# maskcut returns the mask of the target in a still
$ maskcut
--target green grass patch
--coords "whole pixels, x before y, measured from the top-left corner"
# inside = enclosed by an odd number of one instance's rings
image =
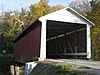
[[[20,75],[24,75],[24,71],[25,69],[24,68],[26,67],[22,66],[20,68]]]
[[[93,75],[91,74],[84,73],[78,70],[72,70],[74,69],[72,68],[76,66],[72,64],[62,65],[55,64],[51,65],[52,64],[49,65],[44,69],[39,72],[33,72],[33,74],[31,75]]]
[[[83,73],[78,70],[73,70],[74,65],[70,64],[66,64],[68,65],[50,65],[48,69],[48,70],[50,74],[51,75],[92,75],[90,74]],[[48,73],[48,75],[49,75],[49,74]]]

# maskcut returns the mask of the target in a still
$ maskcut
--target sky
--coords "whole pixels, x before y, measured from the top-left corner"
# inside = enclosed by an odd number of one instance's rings
[[[0,12],[4,10],[10,10],[8,9],[13,10],[17,10],[18,11],[23,7],[27,9],[28,9],[30,5],[40,1],[41,0],[0,0]],[[61,4],[65,6],[66,6],[73,0],[49,0],[49,5],[53,6],[54,5]]]
[[[27,9],[28,9],[30,5],[40,1],[41,0],[0,0],[0,12],[6,10],[6,11],[8,10],[12,10],[21,11],[19,10],[23,7]],[[74,0],[49,0],[49,5],[53,6],[58,4],[62,4],[62,5],[66,6],[71,2]],[[76,0],[78,1],[80,0]]]

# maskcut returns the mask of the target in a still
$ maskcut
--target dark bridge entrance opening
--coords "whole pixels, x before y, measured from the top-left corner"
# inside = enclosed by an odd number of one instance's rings
[[[54,21],[49,20],[47,21],[47,25],[46,32],[47,30],[46,35],[46,41],[47,39],[46,46],[46,58],[86,58],[87,55],[86,52],[87,54],[86,50],[87,52],[86,45],[86,26],[85,24],[75,23],[64,22]]]

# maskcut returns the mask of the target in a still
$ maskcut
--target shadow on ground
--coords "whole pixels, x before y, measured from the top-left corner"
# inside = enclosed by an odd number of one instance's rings
[[[81,69],[77,67],[77,65],[74,65],[74,64],[67,64],[67,63],[66,64],[63,64],[63,63],[61,64],[61,63],[60,64],[58,62],[53,62],[52,64],[50,61],[49,63],[44,63],[44,62],[38,64],[33,70],[30,75],[100,75],[100,72],[98,72],[98,71],[100,71],[100,70],[97,70],[97,69],[92,69],[92,68],[83,68]],[[97,71],[97,72],[96,72]]]

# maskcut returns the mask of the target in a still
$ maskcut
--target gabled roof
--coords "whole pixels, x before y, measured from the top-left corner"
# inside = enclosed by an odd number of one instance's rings
[[[65,22],[68,21],[69,19],[73,19],[73,16],[72,15],[70,16],[70,14],[73,14],[74,15],[74,17],[77,17],[79,19],[83,20],[84,22],[88,23],[89,25],[94,25],[94,23],[91,22],[91,21],[86,18],[70,7],[66,7],[66,8],[56,11],[55,12],[48,14],[39,18],[40,21],[47,19],[46,20],[57,20],[58,21],[62,20],[63,21],[62,19],[64,19],[65,18],[66,21]],[[56,19],[55,17],[57,17]],[[61,19],[59,20],[59,19]],[[70,17],[69,16],[70,16]],[[62,17],[62,18],[61,18]],[[69,21],[70,22],[70,21]],[[78,22],[77,23],[78,23]]]
[[[15,38],[14,43],[15,43],[19,40],[24,36],[26,35],[39,26],[41,26],[41,22],[38,20],[37,20],[32,24],[20,34]]]
[[[76,11],[70,7],[67,7],[65,8],[52,13],[46,15],[41,17],[30,26],[17,37],[14,41],[14,43],[18,41],[19,40],[28,33],[32,31],[32,29],[37,28],[35,27],[40,26],[41,22],[42,21],[47,20],[51,20],[55,19],[56,21],[56,19],[59,20],[59,19],[63,21],[66,20],[65,21],[65,23],[68,19],[69,21],[69,14],[74,14],[74,17],[79,18],[80,20],[80,18],[86,22],[90,25],[94,25],[94,23],[93,23],[89,20],[80,14]],[[71,15],[70,19],[72,19],[73,17]],[[64,20],[63,20],[63,16],[65,19]],[[58,18],[61,17],[62,17],[62,18]],[[77,21],[76,23],[78,23]],[[66,13],[66,11],[67,11],[67,12]],[[56,16],[56,14],[57,14],[57,15]],[[67,14],[67,15],[66,16],[66,14]],[[57,18],[55,18],[55,17],[56,17]],[[73,22],[72,21],[72,23],[73,23]],[[80,23],[81,23],[81,22],[80,21]],[[72,18],[71,18],[71,17],[72,17]]]
[[[82,15],[70,7],[66,7],[68,8],[64,8],[67,10],[73,13],[74,13],[82,18],[92,25],[96,25],[95,24]]]

